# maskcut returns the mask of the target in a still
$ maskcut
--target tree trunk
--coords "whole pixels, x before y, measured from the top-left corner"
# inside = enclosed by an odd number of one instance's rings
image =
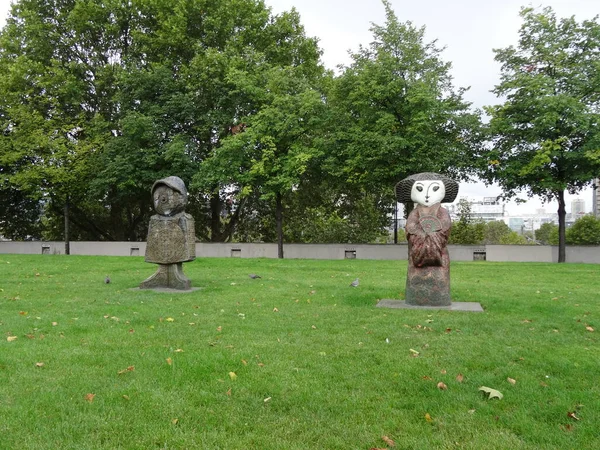
[[[566,223],[566,215],[565,202],[564,191],[558,191],[556,195],[558,202],[559,237],[558,260],[559,263],[564,263],[566,260]]]
[[[70,241],[69,206],[69,199],[68,194],[65,199],[64,210],[64,230],[65,252],[66,255],[70,255]]]
[[[396,200],[394,203],[394,244],[398,244],[398,203]]]
[[[222,239],[220,230],[221,224],[221,209],[222,205],[220,197],[218,193],[212,195],[210,199],[211,219],[210,225],[211,229],[211,236],[210,238],[211,242],[221,242]]]
[[[278,254],[278,258],[284,258],[283,245],[283,217],[282,196],[279,192],[276,195],[276,220],[277,232]]]

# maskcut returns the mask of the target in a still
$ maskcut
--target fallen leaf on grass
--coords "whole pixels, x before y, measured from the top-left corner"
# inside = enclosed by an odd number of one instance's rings
[[[482,386],[478,389],[488,395],[488,398],[491,399],[496,398],[501,399],[503,398],[503,394],[499,391],[488,387]]]
[[[93,403],[94,398],[96,395],[97,394],[89,393],[84,396],[85,400],[91,403],[92,401]]]
[[[541,380],[540,385],[543,387],[548,387],[548,384],[542,381]]]
[[[440,381],[437,385],[437,388],[441,390],[447,390],[447,385],[445,383],[441,382]]]
[[[177,425],[179,421],[179,419],[177,418],[175,418],[171,420],[172,425]]]
[[[586,326],[586,330],[592,332],[594,331],[594,328],[590,326]]]
[[[122,398],[128,401],[130,400],[130,397],[127,395],[122,395]]]
[[[448,372],[444,369],[443,369],[439,372],[442,374],[446,374]]]
[[[59,324],[56,322],[52,322],[52,326],[56,326]]]
[[[180,348],[177,349],[173,352],[177,353],[181,353],[185,351],[184,350]]]
[[[135,369],[135,367],[134,366],[130,366],[125,369],[118,371],[118,374],[121,375],[125,373],[134,371]]]
[[[244,359],[242,359],[241,361],[244,366],[245,366],[249,363]]]
[[[423,376],[422,379],[427,380],[431,380],[432,378],[428,376]]]
[[[517,384],[516,383],[516,380],[512,378],[508,377],[507,380],[507,381],[513,385]]]
[[[432,422],[433,420],[429,413],[426,413],[424,417],[427,422]]]
[[[173,362],[172,358],[168,357],[167,359],[166,357],[166,361],[169,366],[171,366]]]
[[[419,355],[419,352],[411,348],[410,350],[409,348],[409,352],[411,352],[411,356],[416,357]]]
[[[226,393],[227,396],[231,397],[232,391],[232,390],[230,387]]]
[[[274,307],[273,310],[273,312],[279,312],[278,308]]]
[[[167,322],[174,322],[175,319],[171,317],[169,317],[164,320]]]
[[[19,337],[15,336],[8,336],[7,339],[8,342],[12,342],[16,340]]]
[[[464,379],[464,376],[463,375],[459,373],[456,377],[456,380],[460,383],[462,383]]]
[[[237,378],[237,376],[235,372],[229,372],[229,376],[232,381],[235,381]]]
[[[269,402],[272,398],[273,397],[268,397],[264,399],[263,402],[265,403]]]
[[[395,442],[387,436],[383,435],[385,436],[382,436],[382,439],[388,446],[393,447],[395,446]]]
[[[34,365],[37,367],[43,367],[44,365],[44,363],[42,362],[38,362]]]
[[[581,419],[577,417],[575,412],[568,412],[567,415],[568,417],[573,419],[577,421],[580,421]]]
[[[20,315],[24,316],[28,314],[28,312],[26,311],[19,311],[19,315]]]
[[[222,326],[218,326],[217,329],[218,332],[221,332],[222,330]]]

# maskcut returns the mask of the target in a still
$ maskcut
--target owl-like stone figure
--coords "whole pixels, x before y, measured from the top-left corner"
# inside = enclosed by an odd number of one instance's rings
[[[151,190],[154,209],[158,213],[150,218],[145,257],[146,262],[158,264],[157,272],[139,285],[141,289],[164,288],[187,290],[191,288],[191,281],[183,274],[182,263],[195,260],[195,233],[194,220],[191,215],[184,212],[188,199],[187,190],[183,181],[174,175],[155,182]]]
[[[458,194],[458,184],[453,180],[437,173],[420,173],[408,177],[396,184],[396,193],[398,201],[402,203],[414,202],[415,207],[407,218],[406,229],[406,235],[408,243],[408,266],[406,288],[406,304],[422,306],[451,306],[450,287],[450,262],[447,244],[452,223],[448,212],[440,203],[452,203]]]

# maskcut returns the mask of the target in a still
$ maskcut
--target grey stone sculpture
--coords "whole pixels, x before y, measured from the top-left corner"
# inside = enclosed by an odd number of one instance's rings
[[[440,203],[452,203],[458,194],[458,184],[453,180],[445,176],[434,173],[420,173],[408,177],[396,184],[396,193],[398,201],[402,203],[414,202],[415,207],[407,218],[406,233],[408,244],[408,266],[406,286],[406,304],[421,306],[450,306],[451,302],[450,291],[450,262],[447,244],[452,223],[448,212]]]
[[[145,256],[145,262],[158,264],[158,269],[153,275],[140,284],[140,289],[146,289],[167,288],[181,290],[191,290],[191,281],[183,274],[182,263],[195,260],[195,233],[194,220],[191,215],[184,212],[188,199],[187,190],[183,181],[179,177],[171,176],[155,182],[151,190],[154,208],[157,213],[150,218]]]

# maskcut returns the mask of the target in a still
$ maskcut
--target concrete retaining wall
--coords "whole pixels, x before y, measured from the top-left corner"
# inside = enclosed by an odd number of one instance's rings
[[[407,260],[407,244],[359,244],[355,245],[337,244],[284,244],[284,257],[291,259],[358,259]],[[451,261],[469,261],[480,260],[510,262],[557,262],[559,249],[555,246],[528,246],[506,245],[469,246],[449,245]],[[277,245],[270,243],[196,243],[196,252],[199,257],[277,258]],[[146,242],[72,242],[70,246],[72,255],[129,256],[144,256],[146,246]],[[0,243],[0,253],[31,254],[64,254],[64,242],[4,242]],[[566,249],[566,262],[600,264],[600,247],[573,246]]]

